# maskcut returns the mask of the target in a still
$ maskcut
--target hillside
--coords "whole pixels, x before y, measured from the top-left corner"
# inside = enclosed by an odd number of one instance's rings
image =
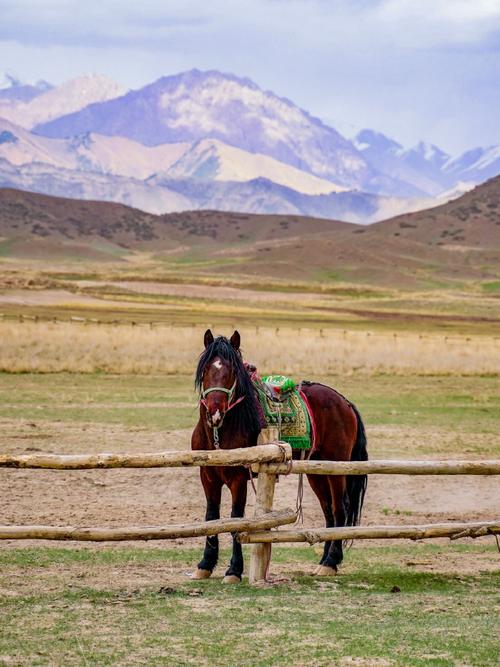
[[[459,286],[461,281],[498,279],[500,275],[500,177],[496,177],[447,204],[422,211],[399,216],[368,226],[360,226],[321,240],[311,239],[292,249],[299,263],[306,263],[308,257],[314,257],[315,266],[322,267],[329,266],[340,279],[395,286],[416,286],[429,287],[449,284]],[[282,247],[272,251],[268,259],[272,262],[284,262],[291,249]]]
[[[175,213],[157,216],[114,203],[81,201],[46,196],[9,189],[0,189],[0,235],[4,239],[0,248],[2,256],[88,258],[125,261],[141,251],[157,261],[168,262],[176,261],[195,272],[213,271],[214,264],[218,275],[288,276],[295,279],[338,280],[402,287],[458,285],[462,281],[498,280],[500,261],[500,176],[447,204],[420,212],[396,217],[367,227],[342,222],[289,215],[255,215],[206,210]]]
[[[96,243],[106,242],[106,249],[100,248],[99,253],[121,254],[136,251],[153,251],[157,253],[195,249],[199,252],[208,254],[232,246],[248,249],[252,244],[263,241],[286,241],[293,238],[336,232],[356,227],[348,223],[296,216],[239,214],[214,211],[190,211],[157,216],[119,204],[104,202],[76,200],[49,196],[7,188],[0,189],[0,235],[4,240],[3,255],[43,257],[44,248],[50,257],[59,244],[69,257],[80,255],[82,246],[96,249]]]
[[[410,213],[377,223],[366,229],[367,237],[386,237],[390,235],[402,239],[440,246],[465,249],[498,247],[500,243],[500,177],[498,176],[462,195],[460,198],[440,206],[422,211]]]

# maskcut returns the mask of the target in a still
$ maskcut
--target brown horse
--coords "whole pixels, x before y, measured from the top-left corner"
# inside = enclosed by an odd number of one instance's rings
[[[261,426],[261,416],[254,388],[243,362],[240,350],[240,335],[236,330],[230,339],[220,336],[214,339],[211,331],[207,330],[204,337],[205,350],[200,357],[196,373],[195,384],[200,393],[200,416],[192,436],[192,449],[229,449],[256,445]],[[363,423],[355,406],[333,389],[319,383],[304,381],[301,386],[313,414],[316,430],[316,443],[308,458],[324,460],[367,460],[366,439]],[[309,482],[319,501],[324,514],[327,527],[353,525],[359,522],[367,483],[367,476],[308,475]],[[207,502],[206,520],[218,519],[220,515],[221,492],[224,484],[229,487],[232,498],[232,517],[244,517],[249,471],[243,467],[200,467],[200,475]],[[322,575],[335,574],[343,558],[342,540],[325,543],[323,555],[316,573]],[[203,556],[193,577],[199,579],[209,577],[217,564],[219,545],[217,536],[207,537]],[[241,581],[243,570],[243,558],[241,546],[233,533],[233,550],[231,560],[223,581],[228,584]]]

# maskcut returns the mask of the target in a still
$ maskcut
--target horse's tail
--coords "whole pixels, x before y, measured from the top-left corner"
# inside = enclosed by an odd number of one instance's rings
[[[367,486],[367,475],[347,475],[347,509],[346,526],[354,526],[360,523],[361,516],[364,499]],[[355,443],[351,455],[351,461],[368,461],[367,442],[365,429],[360,413],[352,403],[351,406],[356,416],[357,424],[357,434]]]

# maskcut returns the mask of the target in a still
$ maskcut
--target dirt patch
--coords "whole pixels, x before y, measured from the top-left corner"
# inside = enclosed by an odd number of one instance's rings
[[[201,520],[204,514],[205,502],[197,468],[134,470],[55,471],[0,469],[0,499],[5,523],[94,526],[158,525]],[[363,522],[367,524],[409,524],[442,521],[489,520],[500,515],[500,496],[495,478],[478,476],[431,476],[423,477],[374,475],[370,477]],[[35,429],[30,421],[2,419],[0,423],[0,447],[3,452],[24,453],[36,451],[68,453],[108,451],[113,452],[127,451],[134,452],[186,448],[190,438],[190,430],[155,432],[137,427],[85,423],[37,422]],[[296,506],[297,477],[281,477],[276,490],[275,507],[280,508]],[[417,436],[406,428],[384,426],[371,429],[369,435],[374,444],[379,439],[406,442]],[[303,504],[305,521],[307,526],[323,526],[323,517],[318,503],[306,481]],[[230,515],[230,493],[224,488],[222,516]],[[254,505],[254,495],[250,487],[246,514],[251,515]],[[434,436],[437,443],[443,442],[444,433],[436,432]],[[20,542],[4,542],[0,547],[19,546]],[[176,544],[194,545],[193,540],[177,540]],[[420,430],[420,438],[429,438],[431,434]]]
[[[288,302],[294,304],[298,301],[307,302],[322,302],[329,296],[307,292],[283,292],[269,291],[213,285],[186,284],[127,281],[113,281],[109,282],[91,281],[78,281],[76,284],[80,287],[98,287],[109,286],[127,290],[139,294],[173,296],[206,299],[208,289],[212,299],[246,301],[271,303],[278,302]]]

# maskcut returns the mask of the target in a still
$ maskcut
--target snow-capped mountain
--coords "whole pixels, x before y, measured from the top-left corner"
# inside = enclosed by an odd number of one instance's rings
[[[263,155],[249,153],[215,140],[204,140],[199,142],[167,144],[149,147],[122,137],[112,137],[89,133],[67,139],[53,139],[40,136],[0,118],[0,156],[15,166],[24,166],[35,163],[65,169],[124,176],[142,180],[158,173],[173,179],[192,179],[242,182],[260,178],[264,178],[306,194],[316,195],[342,191],[341,187]]]
[[[444,172],[453,180],[458,179],[475,183],[481,183],[499,174],[500,172],[500,145],[484,148],[477,148],[467,151],[458,157],[447,161],[444,166]]]
[[[24,127],[31,128],[35,125],[46,122],[79,110],[90,104],[108,100],[124,94],[128,90],[113,81],[100,75],[87,74],[70,80],[57,87],[49,87],[34,96],[26,101],[13,99],[0,100],[0,116]]]
[[[448,187],[450,184],[449,179],[443,174],[443,167],[450,159],[450,155],[446,153],[437,146],[421,141],[414,147],[402,153],[400,157],[402,162],[431,181],[436,183],[443,187]]]
[[[0,118],[0,185],[21,188],[55,195],[120,201],[150,212],[161,213],[205,206],[224,208],[230,207],[249,212],[275,212],[280,209],[292,213],[307,213],[318,208],[319,195],[326,195],[343,190],[334,184],[268,157],[243,151],[214,140],[189,143],[166,144],[149,147],[122,137],[110,137],[90,133],[68,139],[53,139],[37,135],[6,120]],[[343,200],[323,200],[319,209],[363,219],[365,215],[373,215],[377,209],[377,196],[371,195],[370,206],[366,206],[366,196],[360,193]]]
[[[109,137],[91,133],[67,139],[53,139],[40,136],[0,118],[0,187],[11,187],[66,197],[117,201],[154,213],[160,213],[205,208],[246,212],[303,214],[367,222],[385,217],[379,211],[416,209],[416,204],[358,192],[343,192],[334,184],[263,155],[248,153],[215,140],[187,143],[166,144],[149,147],[122,137]]]
[[[500,172],[500,147],[477,148],[454,159],[437,146],[421,142],[409,150],[395,140],[373,130],[363,129],[352,142],[301,108],[246,79],[214,71],[193,71],[163,78],[136,91],[127,91],[111,80],[95,75],[85,75],[54,88],[42,81],[32,87],[10,78],[0,90],[0,183],[62,196],[87,197],[121,201],[154,213],[204,207],[249,212],[282,212],[330,217],[366,223],[387,216],[437,204]]]
[[[436,196],[441,200],[447,197],[452,198],[460,195],[477,185],[499,174],[500,170],[500,146],[492,146],[488,148],[479,147],[465,152],[457,157],[452,157],[436,145],[420,141],[414,148],[406,149],[394,140],[373,130],[363,129],[353,140],[354,145],[366,158],[374,168],[391,177],[413,185],[422,194]]]
[[[215,71],[204,72],[193,70],[187,73],[162,78],[152,84],[113,100],[89,106],[82,110],[39,125],[34,130],[39,134],[52,137],[66,137],[87,132],[127,137],[148,146],[165,143],[190,142],[211,138],[251,153],[262,154],[345,187],[382,189],[377,173],[350,142],[337,132],[289,101],[259,87],[251,81]]]
[[[0,84],[0,103],[10,102],[17,103],[22,102],[26,103],[38,96],[50,90],[53,86],[49,83],[43,80],[38,81],[34,85],[28,84],[24,84],[18,79],[7,73],[3,75],[3,80]]]
[[[240,182],[249,181],[259,178],[263,178],[305,194],[316,195],[342,191],[346,189],[336,185],[332,182],[320,178],[262,154],[249,152],[227,145],[220,141],[212,139],[206,139],[194,143],[166,173],[171,178]]]
[[[415,190],[414,194],[434,196],[452,185],[449,178],[443,171],[444,165],[450,160],[450,156],[436,146],[421,142],[413,148],[407,150],[399,143],[381,133],[368,129],[364,129],[355,136],[354,144],[372,166],[387,175],[411,185]]]
[[[40,166],[44,164],[64,169],[124,176],[142,180],[158,172],[168,171],[191,146],[184,143],[174,144],[166,144],[154,147],[146,147],[123,137],[109,137],[89,133],[67,139],[52,139],[40,136],[0,118],[0,156],[15,166],[24,166],[36,163]]]

